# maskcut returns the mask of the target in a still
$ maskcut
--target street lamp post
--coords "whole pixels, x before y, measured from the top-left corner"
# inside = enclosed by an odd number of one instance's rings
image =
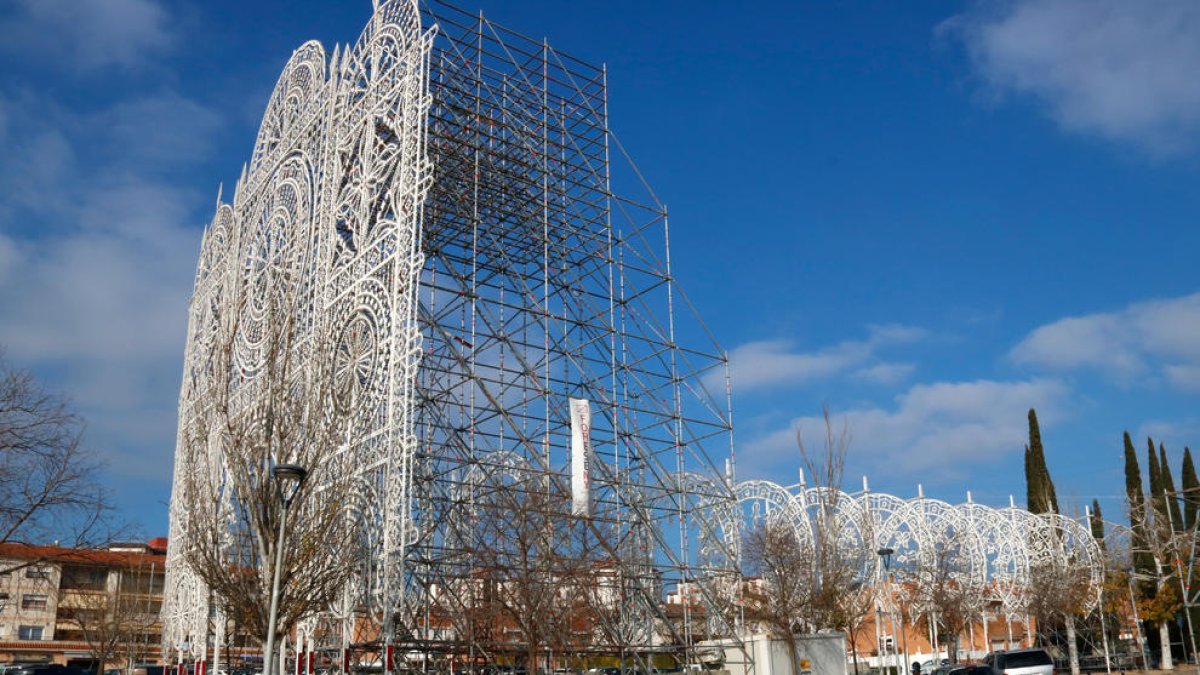
[[[888,579],[890,568],[891,557],[895,551],[889,547],[882,547],[876,551],[881,560],[882,566],[882,572],[880,581],[887,598],[887,606],[886,613],[889,619],[890,626],[892,633],[892,647],[889,654],[889,660],[894,664],[896,663],[895,659],[896,647],[898,644],[898,637],[895,633],[896,624],[894,616],[892,612],[890,586]],[[897,674],[901,670],[897,668]],[[880,664],[882,667],[882,658]]]
[[[277,495],[282,504],[282,509],[276,546],[272,586],[268,633],[264,658],[264,668],[263,675],[274,675],[274,654],[280,580],[287,518],[290,506],[298,493],[307,475],[307,470],[302,466],[290,464],[277,464],[272,469],[272,474],[275,481]]]

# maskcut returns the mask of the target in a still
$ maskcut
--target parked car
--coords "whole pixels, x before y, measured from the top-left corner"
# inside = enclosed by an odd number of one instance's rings
[[[1054,663],[1052,657],[1043,649],[1037,648],[992,652],[985,657],[983,663],[998,674],[1009,675],[1054,675]]]

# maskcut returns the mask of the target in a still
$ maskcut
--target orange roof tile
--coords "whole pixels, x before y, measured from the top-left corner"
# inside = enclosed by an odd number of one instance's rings
[[[165,555],[141,552],[111,551],[100,549],[82,549],[51,546],[38,546],[15,543],[2,543],[0,547],[0,558],[24,561],[66,562],[111,567],[136,567],[154,564],[161,566],[165,564]]]

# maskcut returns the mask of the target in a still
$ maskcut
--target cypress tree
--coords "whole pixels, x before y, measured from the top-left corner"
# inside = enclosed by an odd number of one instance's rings
[[[1029,510],[1034,513],[1058,512],[1058,506],[1055,488],[1046,464],[1039,426],[1035,410],[1031,408],[1028,413],[1029,433],[1027,481],[1027,489],[1031,492],[1036,490],[1036,495],[1031,494],[1028,503]]]
[[[1032,457],[1030,449],[1026,444],[1024,455],[1024,466],[1027,489],[1027,510],[1033,513],[1044,512],[1044,507],[1042,497],[1043,492],[1040,488],[1040,475],[1035,470],[1032,463]]]
[[[1139,464],[1128,432],[1124,432],[1125,478],[1127,498],[1131,506],[1140,508],[1143,503],[1143,490]],[[1138,523],[1134,521],[1131,526],[1136,527]]]
[[[1148,519],[1152,517],[1166,519],[1165,506],[1163,498],[1163,490],[1161,469],[1158,461],[1157,454],[1152,438],[1148,438],[1148,499],[1154,514],[1147,514]]]
[[[1168,494],[1165,498],[1173,531],[1182,532],[1184,523],[1180,509],[1174,482],[1165,451],[1165,446],[1160,441],[1159,448],[1159,464],[1161,475],[1162,488]]]
[[[1196,525],[1197,507],[1196,500],[1200,499],[1200,485],[1190,452],[1190,448],[1185,447],[1181,476],[1181,487],[1185,495],[1184,516],[1185,529],[1190,530]]]
[[[1104,550],[1105,548],[1105,534],[1104,523],[1100,505],[1098,499],[1094,499],[1092,506],[1089,522],[1091,533],[1093,537]]]

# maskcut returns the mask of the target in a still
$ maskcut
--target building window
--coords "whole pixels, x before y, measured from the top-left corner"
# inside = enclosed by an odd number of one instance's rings
[[[26,594],[22,596],[21,608],[29,610],[46,609],[47,605],[48,596],[44,595]]]
[[[33,566],[26,568],[25,577],[31,579],[48,579],[50,575],[48,567],[38,566]]]
[[[35,626],[21,625],[19,628],[18,640],[32,640],[39,641],[43,639],[43,626]]]
[[[78,566],[66,566],[62,568],[59,587],[63,589],[82,590],[105,590],[108,573],[105,568]]]

